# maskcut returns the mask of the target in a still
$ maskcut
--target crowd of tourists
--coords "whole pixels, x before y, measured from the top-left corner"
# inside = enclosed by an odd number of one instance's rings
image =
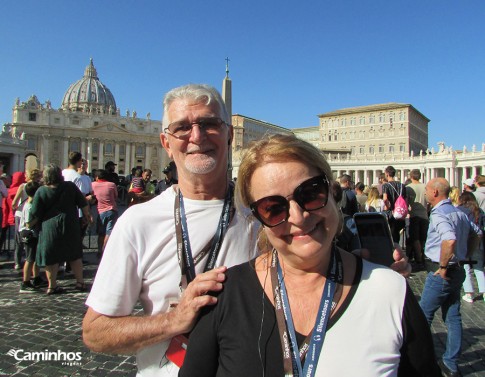
[[[166,177],[158,182],[150,182],[151,169],[133,168],[132,174],[121,178],[115,171],[116,164],[109,160],[105,165],[105,169],[97,169],[88,174],[88,164],[80,152],[69,152],[67,167],[63,170],[54,164],[48,164],[43,171],[35,169],[25,172],[15,172],[10,176],[3,172],[4,166],[0,164],[0,221],[2,225],[0,247],[4,260],[9,260],[12,256],[10,252],[13,244],[13,268],[23,275],[19,293],[33,293],[40,292],[45,288],[48,295],[64,293],[64,289],[57,284],[58,272],[72,273],[76,281],[74,290],[83,292],[87,290],[83,275],[83,265],[87,263],[83,256],[83,251],[86,247],[83,242],[85,235],[93,233],[97,235],[97,255],[100,260],[118,216],[119,206],[128,206],[148,200],[159,194],[176,182],[176,170],[174,164],[169,164],[163,171]],[[130,199],[128,203],[120,201],[119,194],[120,190],[127,190]],[[40,273],[42,267],[45,271],[45,275]]]
[[[382,212],[387,214],[394,241],[400,243],[405,250],[414,272],[426,270],[424,250],[427,238],[430,212],[432,208],[425,195],[425,184],[420,182],[422,173],[417,169],[411,170],[408,178],[402,183],[394,179],[396,172],[393,166],[388,166],[379,178],[379,185],[367,186],[360,182],[353,183],[350,176],[345,174],[338,178],[345,195],[339,204],[340,204],[344,216],[352,216],[358,212]],[[469,219],[483,230],[485,215],[485,176],[479,175],[474,178],[464,180],[463,187],[451,186],[449,197],[453,206],[466,213]],[[465,294],[462,298],[469,303],[473,303],[476,299],[485,300],[483,296],[485,291],[483,242],[473,244],[467,259],[471,262],[464,264],[466,279],[463,287]],[[398,195],[404,196],[409,214],[398,220],[391,215]],[[471,276],[474,272],[478,289],[478,295],[474,296]]]
[[[420,182],[421,176],[419,169],[413,170],[403,184],[395,179],[396,170],[389,165],[379,179],[379,184],[374,187],[367,187],[359,182],[354,185],[347,174],[339,178],[343,193],[343,197],[339,204],[345,217],[351,218],[356,212],[383,212],[388,219],[393,240],[404,246],[414,272],[425,270],[428,272],[421,298],[420,305],[430,326],[437,310],[441,307],[443,319],[448,329],[448,336],[445,353],[439,363],[440,368],[444,376],[459,376],[458,363],[461,350],[462,330],[460,308],[460,298],[467,303],[472,304],[477,301],[485,301],[485,285],[484,262],[485,251],[483,235],[485,231],[485,176],[481,175],[464,180],[463,188],[451,186],[444,178],[431,179],[426,185]],[[397,217],[395,211],[401,204],[403,207]],[[475,274],[476,284],[473,283],[472,274]],[[474,285],[479,292],[474,292]],[[348,229],[354,229],[349,224]]]

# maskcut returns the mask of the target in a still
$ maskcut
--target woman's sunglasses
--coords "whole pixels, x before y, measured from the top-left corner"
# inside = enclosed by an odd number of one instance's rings
[[[293,194],[286,197],[275,195],[262,198],[250,204],[250,208],[257,219],[263,224],[268,227],[274,227],[288,220],[290,206],[289,199],[294,200],[304,211],[313,211],[323,208],[327,204],[329,191],[329,181],[325,175],[321,175],[309,179],[303,182],[294,190]]]

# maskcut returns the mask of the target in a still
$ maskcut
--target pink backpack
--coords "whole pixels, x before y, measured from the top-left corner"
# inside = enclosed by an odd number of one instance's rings
[[[408,214],[408,206],[405,200],[402,195],[402,191],[403,187],[404,186],[400,185],[400,190],[399,194],[392,184],[389,185],[394,189],[394,190],[398,196],[394,204],[394,209],[392,212],[393,217],[397,220],[403,220]]]

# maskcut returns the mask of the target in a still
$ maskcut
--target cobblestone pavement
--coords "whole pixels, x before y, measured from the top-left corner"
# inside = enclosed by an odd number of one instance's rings
[[[73,275],[67,275],[60,278],[59,284],[67,289],[68,293],[61,295],[48,296],[44,293],[19,294],[20,276],[12,267],[12,262],[0,262],[0,338],[0,376],[135,376],[136,372],[135,358],[131,356],[117,356],[93,353],[83,345],[81,331],[81,324],[86,308],[84,304],[88,293],[75,293]],[[463,376],[472,377],[485,376],[485,302],[481,300],[470,304],[462,301],[462,309],[464,333],[463,351],[460,366]],[[437,356],[443,353],[446,336],[446,329],[441,319],[439,310],[432,326]],[[92,282],[97,266],[95,253],[91,252],[84,255],[90,264],[85,266],[86,282]],[[420,272],[412,275],[409,281],[415,293],[419,295],[422,290],[426,273]],[[32,352],[39,352],[46,356],[47,352],[59,354],[60,358],[68,358],[72,361],[57,361],[48,357],[41,361],[28,360]],[[17,352],[16,357],[12,354],[19,350],[23,350]]]

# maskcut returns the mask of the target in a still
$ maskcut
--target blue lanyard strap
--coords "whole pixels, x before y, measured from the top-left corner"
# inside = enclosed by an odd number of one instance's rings
[[[275,292],[275,307],[282,346],[285,374],[287,376],[314,376],[326,333],[328,322],[332,309],[336,304],[333,300],[337,287],[337,283],[342,283],[343,279],[342,261],[339,253],[332,248],[330,264],[318,311],[316,322],[311,333],[304,342],[301,349],[298,349],[298,345],[293,321],[283,274],[276,252],[274,251],[271,269],[273,288]],[[306,356],[305,361],[303,367],[301,361]],[[277,286],[273,283],[276,282]]]
[[[182,192],[177,187],[178,197],[175,201],[174,215],[177,241],[177,253],[182,274],[187,279],[187,284],[194,280],[196,275],[195,266],[208,252],[209,254],[204,270],[207,271],[214,268],[221,245],[234,213],[233,194],[234,190],[232,185],[229,185],[216,232],[211,241],[194,258],[190,242]]]

